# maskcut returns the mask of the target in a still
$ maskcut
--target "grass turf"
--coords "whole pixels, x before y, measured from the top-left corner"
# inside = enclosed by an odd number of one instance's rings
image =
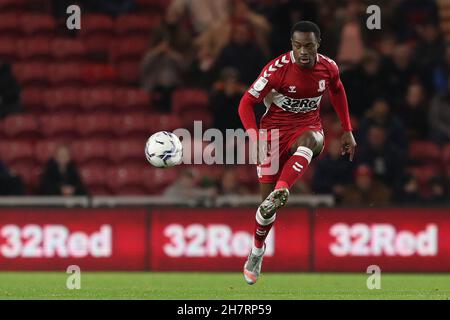
[[[0,272],[0,299],[250,299],[404,299],[450,299],[450,274],[382,274],[381,281],[381,289],[367,290],[366,282],[369,275],[363,274],[357,274],[279,273],[264,273],[257,284],[250,286],[245,283],[240,273],[159,273],[81,272],[81,290],[67,290],[66,281],[69,275],[63,272],[59,273],[51,272]]]

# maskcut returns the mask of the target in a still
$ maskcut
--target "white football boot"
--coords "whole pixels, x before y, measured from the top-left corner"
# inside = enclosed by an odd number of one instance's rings
[[[246,262],[244,266],[244,271],[243,269],[244,277],[245,281],[250,285],[253,285],[258,280],[260,273],[263,259],[264,253],[266,249],[266,245],[264,243],[264,248],[262,254],[258,255],[254,254],[251,251]]]
[[[284,206],[287,202],[289,195],[289,190],[285,188],[280,188],[272,191],[262,203],[259,208],[260,212],[263,216],[272,216],[280,208]],[[255,283],[258,279],[260,274],[263,258],[264,253],[266,249],[266,245],[264,243],[264,250],[262,254],[258,255],[250,253],[246,262],[244,266],[244,277],[247,283],[251,285]]]

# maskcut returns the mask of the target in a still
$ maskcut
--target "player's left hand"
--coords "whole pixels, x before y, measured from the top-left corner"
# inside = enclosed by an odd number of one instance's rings
[[[351,131],[347,131],[342,134],[341,141],[341,153],[342,155],[349,154],[349,160],[352,161],[355,153],[355,149],[357,144]]]

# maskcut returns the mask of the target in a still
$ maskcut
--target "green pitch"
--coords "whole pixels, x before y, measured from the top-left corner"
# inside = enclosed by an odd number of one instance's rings
[[[63,272],[0,272],[0,299],[251,299],[397,299],[450,299],[450,274],[382,274],[381,281],[381,289],[367,290],[366,282],[369,275],[361,274],[264,273],[257,284],[250,286],[245,283],[240,273],[126,273],[85,272],[81,273],[81,290],[69,290],[66,286],[66,282],[69,275]]]

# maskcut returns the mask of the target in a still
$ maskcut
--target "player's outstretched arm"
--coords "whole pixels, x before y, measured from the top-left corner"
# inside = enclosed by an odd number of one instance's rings
[[[348,105],[346,94],[344,87],[338,74],[332,83],[329,90],[331,102],[341,122],[341,125],[344,132],[341,138],[341,151],[342,155],[349,154],[349,160],[352,161],[354,157],[356,146],[356,142],[352,133],[352,128],[350,120],[349,110]]]

